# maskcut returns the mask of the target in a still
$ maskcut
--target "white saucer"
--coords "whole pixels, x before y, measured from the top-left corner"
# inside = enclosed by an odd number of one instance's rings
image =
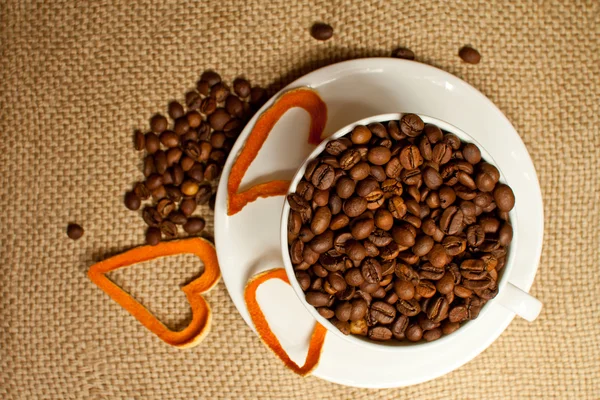
[[[316,89],[329,108],[325,137],[350,123],[372,115],[396,112],[412,112],[430,115],[456,126],[473,136],[491,155],[501,167],[507,182],[515,192],[519,234],[519,246],[511,246],[511,253],[517,251],[508,281],[527,292],[531,286],[539,263],[543,236],[543,209],[540,189],[535,170],[525,146],[511,124],[489,99],[468,84],[452,75],[433,67],[415,62],[386,58],[373,58],[349,61],[322,68],[299,79],[284,89],[306,86]],[[441,349],[434,341],[424,348],[412,346],[401,356],[352,344],[332,334],[327,335],[319,365],[313,374],[325,380],[357,387],[382,388],[405,386],[419,383],[444,375],[471,360],[492,343],[510,323],[514,314],[498,304],[489,303],[479,317],[460,329],[472,331],[470,335],[450,336]],[[246,322],[253,328],[243,297],[244,287],[249,278],[260,271],[283,267],[279,240],[281,212],[284,200],[283,196],[261,199],[249,204],[239,214],[227,216],[227,183],[232,164],[261,112],[272,104],[273,98],[259,111],[242,132],[223,170],[215,206],[215,240],[223,278],[233,302]],[[307,142],[309,116],[303,109],[292,109],[277,123],[243,180],[241,189],[273,179],[291,179],[296,170],[313,149]],[[292,359],[302,366],[314,320],[295,295],[292,288],[280,281],[269,281],[258,290],[258,299],[272,329]]]

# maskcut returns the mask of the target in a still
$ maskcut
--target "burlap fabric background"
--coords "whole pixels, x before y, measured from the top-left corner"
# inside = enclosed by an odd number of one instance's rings
[[[600,248],[600,134],[600,4],[596,1],[524,1],[517,4],[499,1],[407,3],[332,1],[301,5],[283,0],[255,2],[235,0],[193,2],[45,2],[4,0],[0,5],[0,166],[0,243],[0,399],[217,398],[382,398],[600,398],[600,307],[598,299]],[[140,157],[132,150],[131,135],[135,128],[146,128],[148,118],[193,86],[203,68],[214,68],[229,80],[242,72],[255,83],[277,87],[317,67],[348,58],[387,55],[399,44],[415,50],[418,60],[438,66],[468,81],[492,99],[516,126],[532,156],[542,185],[546,226],[543,257],[532,292],[546,304],[542,314],[533,325],[516,319],[498,341],[469,364],[437,380],[409,388],[374,391],[341,387],[312,377],[303,379],[288,371],[259,341],[238,315],[222,283],[207,297],[214,309],[214,327],[206,341],[190,351],[180,351],[163,344],[89,281],[84,273],[94,261],[143,242],[143,223],[139,215],[124,208],[121,196],[140,175]],[[174,327],[184,324],[190,313],[178,286],[198,273],[198,264],[168,260],[111,275]],[[319,19],[335,26],[335,38],[323,44],[309,38],[308,27]],[[462,63],[456,53],[467,42],[480,50],[484,59],[477,67]],[[75,243],[65,236],[67,222],[78,221],[87,229],[84,237]]]

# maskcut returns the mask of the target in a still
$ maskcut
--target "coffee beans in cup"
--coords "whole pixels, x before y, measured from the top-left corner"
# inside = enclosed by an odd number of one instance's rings
[[[290,258],[307,302],[343,333],[363,336],[375,341],[396,340],[414,342],[436,340],[459,329],[462,324],[477,317],[484,304],[498,294],[498,277],[505,265],[512,236],[509,212],[515,205],[515,195],[509,186],[501,182],[498,169],[483,159],[477,146],[422,120],[417,114],[404,114],[400,120],[354,127],[346,136],[328,142],[323,152],[309,163],[294,193],[289,194],[288,243]]]

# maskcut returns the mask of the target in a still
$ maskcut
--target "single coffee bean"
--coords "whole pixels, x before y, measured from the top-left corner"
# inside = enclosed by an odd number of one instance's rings
[[[396,316],[396,309],[391,305],[383,301],[377,301],[372,304],[370,308],[371,318],[376,321],[382,324],[389,324],[393,322]]]
[[[388,200],[388,209],[392,216],[396,219],[401,219],[405,216],[407,211],[407,207],[403,199],[399,196],[394,196]]]
[[[461,210],[456,206],[449,206],[443,213],[440,219],[440,228],[444,233],[452,235],[456,234],[462,229],[463,225],[463,214]]]
[[[190,128],[196,128],[201,125],[202,121],[202,116],[196,111],[191,111],[187,113],[185,117],[187,118],[188,124]]]
[[[420,303],[414,298],[410,300],[406,300],[400,299],[396,305],[397,310],[402,314],[409,317],[416,316],[421,310]]]
[[[176,210],[169,213],[169,217],[168,215],[169,220],[177,225],[182,225],[186,223],[187,221],[187,217],[180,211]]]
[[[339,139],[328,142],[325,148],[325,151],[329,154],[334,156],[338,156],[352,146],[352,143],[346,138],[342,138],[340,139]]]
[[[329,39],[333,36],[333,29],[330,25],[323,23],[315,23],[311,28],[310,32],[311,36],[317,40],[321,41],[325,41]]]
[[[395,58],[405,59],[409,60],[413,60],[415,59],[415,55],[413,51],[407,48],[403,47],[400,47],[393,50],[391,56]]]
[[[456,306],[451,309],[449,313],[449,321],[452,323],[458,323],[464,321],[468,319],[468,312],[467,308],[463,305],[459,305],[461,306]]]
[[[358,181],[366,179],[369,175],[371,170],[371,165],[366,162],[359,162],[349,170],[349,177],[356,181]]]
[[[379,341],[385,341],[390,340],[392,336],[392,332],[389,328],[382,326],[377,326],[370,328],[368,331],[368,335],[369,339]]]
[[[350,219],[347,215],[343,214],[337,214],[331,218],[331,223],[330,221],[329,229],[336,231],[345,227],[349,224]]]
[[[448,335],[456,331],[460,326],[459,322],[455,322],[445,321],[442,325],[442,332],[444,335]]]
[[[196,203],[195,199],[191,198],[187,198],[182,200],[179,207],[180,211],[187,217],[188,217],[193,214],[196,208]]]
[[[338,320],[342,321],[346,321],[350,320],[352,310],[352,306],[351,303],[346,301],[346,302],[339,303],[335,309],[335,316]]]
[[[221,76],[217,73],[213,71],[209,70],[202,72],[202,74],[200,80],[205,82],[207,83],[209,87],[211,87],[221,82]]]
[[[462,60],[467,63],[472,64],[477,64],[481,61],[481,56],[478,51],[468,46],[463,46],[459,51],[459,55]]]
[[[167,220],[163,220],[159,225],[159,228],[163,236],[168,239],[172,239],[176,237],[177,237],[177,226],[173,223],[172,222]]]
[[[374,219],[370,218],[364,218],[362,219],[355,220],[351,227],[351,232],[354,239],[361,240],[368,238],[375,229],[375,224]]]
[[[512,190],[509,186],[502,184],[498,184],[495,189],[493,193],[494,199],[496,203],[498,208],[502,211],[506,211],[507,212],[511,210],[514,206],[515,202],[515,198],[514,194]]]
[[[312,175],[311,180],[312,184],[317,188],[321,190],[326,190],[330,188],[334,182],[335,173],[334,168],[327,164],[322,164],[317,167]]]
[[[359,320],[350,322],[350,333],[357,335],[363,336],[367,336],[368,332],[368,326],[364,318]]]
[[[425,331],[423,335],[423,339],[428,342],[430,342],[439,339],[442,335],[442,331],[440,328],[436,328],[431,330]]]
[[[433,265],[437,267],[443,267],[451,261],[451,257],[447,254],[443,246],[439,244],[435,244],[432,249],[428,255],[429,262]]]
[[[70,239],[74,240],[78,240],[82,237],[84,233],[84,229],[78,224],[75,224],[71,223],[73,224],[68,224],[67,229],[67,235]]]
[[[414,145],[410,145],[405,147],[400,151],[399,158],[401,164],[404,169],[408,170],[412,170],[418,167],[423,163],[423,159],[418,148]]]
[[[168,123],[167,119],[163,116],[159,114],[156,114],[151,118],[150,123],[150,127],[152,131],[159,134],[160,133],[167,129]]]
[[[208,121],[212,129],[216,131],[222,131],[225,126],[231,119],[231,117],[224,108],[218,108],[208,116]]]
[[[146,232],[145,239],[147,244],[153,246],[157,245],[161,240],[161,238],[162,234],[160,229],[156,227],[149,227]]]
[[[423,331],[421,327],[416,323],[413,323],[408,326],[405,331],[405,336],[409,341],[416,342],[422,339],[423,335]]]
[[[406,280],[398,280],[394,282],[394,290],[400,299],[405,300],[410,300],[414,297],[415,293],[415,288],[412,283]]]
[[[179,137],[175,132],[166,130],[161,133],[159,137],[160,142],[166,147],[171,148],[178,146],[179,142]]]
[[[332,298],[332,296],[325,293],[317,292],[307,292],[305,296],[306,302],[315,307],[322,307],[327,306]]]
[[[157,135],[151,132],[145,135],[145,147],[148,154],[153,154],[160,149],[160,142]]]
[[[343,210],[346,215],[352,218],[358,216],[364,212],[367,208],[367,201],[365,198],[354,196],[344,201],[343,206]]]
[[[251,87],[250,83],[246,80],[242,78],[236,78],[233,83],[234,92],[239,96],[239,97],[244,98],[248,97],[250,95]]]
[[[390,230],[393,226],[394,218],[391,212],[387,210],[383,209],[378,209],[375,214],[374,219],[375,224],[377,227],[386,231]]]
[[[336,193],[340,198],[345,199],[349,198],[354,193],[356,184],[355,184],[354,180],[346,177],[341,177],[336,184]]]
[[[443,184],[443,180],[439,172],[434,169],[430,167],[426,167],[422,172],[423,180],[427,187],[433,190],[437,190]]]
[[[200,232],[204,229],[205,225],[205,221],[203,218],[199,217],[195,217],[193,218],[189,218],[185,224],[183,224],[183,230],[189,234],[196,234]]]
[[[317,252],[317,253],[321,254],[327,251],[333,247],[333,232],[330,230],[328,230],[323,233],[314,237],[309,243],[309,245],[313,251]]]
[[[367,157],[369,162],[375,165],[384,165],[390,161],[391,153],[389,149],[385,147],[380,146],[378,147],[373,147],[369,149]]]
[[[502,227],[501,227],[498,236],[499,234],[499,241],[500,245],[504,246],[508,246],[511,242],[513,237],[513,231],[512,227],[509,223],[505,222],[507,223],[503,223]]]
[[[181,117],[176,120],[175,119],[174,127],[173,129],[176,134],[180,136],[185,134],[189,131],[190,127],[187,117],[183,116],[185,117]]]
[[[423,298],[430,298],[434,296],[436,292],[436,288],[434,284],[430,281],[426,280],[421,280],[417,285],[415,289],[416,293],[417,294]]]
[[[347,271],[346,272],[345,276],[345,280],[348,285],[355,286],[359,286],[364,282],[364,278],[359,268],[352,268]]]
[[[125,205],[128,209],[133,210],[137,210],[140,208],[141,204],[141,200],[138,196],[134,191],[130,191],[132,192],[127,192],[124,199]]]
[[[311,230],[315,235],[319,235],[326,231],[330,224],[332,215],[330,209],[327,207],[318,207],[315,211],[311,224]]]
[[[350,318],[351,321],[357,321],[363,319],[367,313],[368,309],[368,305],[366,301],[363,299],[356,299],[351,302],[352,308]]]
[[[379,283],[382,278],[382,268],[380,263],[374,258],[366,258],[362,263],[361,268],[361,272],[364,278],[367,283]]]
[[[479,149],[476,145],[471,143],[466,143],[468,144],[465,144],[462,150],[462,154],[463,154],[465,160],[471,164],[475,165],[481,161],[481,153]]]
[[[418,115],[414,114],[406,114],[401,117],[400,123],[401,132],[410,137],[415,137],[419,135],[423,131],[424,127],[424,123]]]

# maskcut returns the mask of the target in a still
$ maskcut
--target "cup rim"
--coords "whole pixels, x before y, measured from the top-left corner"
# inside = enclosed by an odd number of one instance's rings
[[[304,292],[298,283],[290,256],[287,241],[287,226],[290,207],[286,198],[283,205],[280,223],[280,245],[287,277],[296,295],[304,306],[314,318],[330,332],[347,341],[357,345],[379,351],[394,352],[404,352],[433,347],[442,345],[459,335],[463,335],[473,327],[477,320],[466,321],[459,329],[432,342],[426,342],[422,340],[415,342],[393,340],[380,342],[350,334],[345,335],[329,321],[318,313],[315,307],[306,302]],[[399,121],[401,117],[409,112],[379,114],[364,118],[346,125],[321,141],[305,159],[295,173],[292,179],[286,195],[294,193],[298,184],[302,178],[309,162],[323,152],[327,143],[347,135],[356,125],[366,125],[376,122]],[[420,113],[415,113],[426,123],[431,123],[443,130],[457,135],[464,142],[476,144],[481,151],[482,159],[496,167],[500,174],[500,182],[506,183],[506,178],[497,162],[476,139],[459,128],[443,120]],[[518,223],[515,208],[509,212],[510,219],[514,234],[507,256],[507,259],[498,283],[498,294],[506,286],[514,263],[513,258],[515,254],[518,241]],[[484,304],[479,315],[483,315],[488,310],[491,303],[495,303],[497,296]]]

